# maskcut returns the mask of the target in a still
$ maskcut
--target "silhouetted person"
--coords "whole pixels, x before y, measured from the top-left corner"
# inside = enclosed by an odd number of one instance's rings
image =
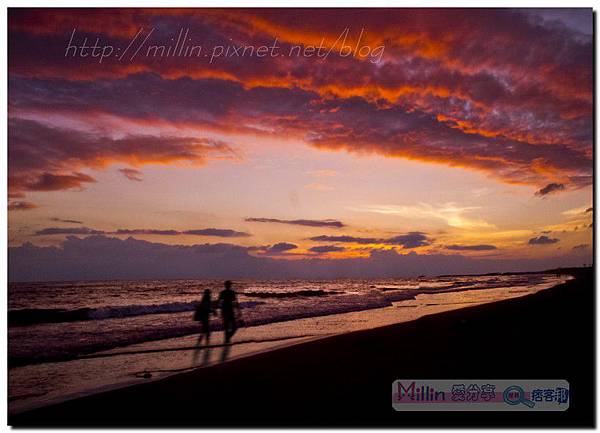
[[[194,319],[201,323],[201,331],[199,339],[198,344],[202,341],[203,335],[206,335],[207,344],[209,344],[210,336],[210,316],[213,311],[212,306],[211,291],[205,288],[203,296],[200,303],[197,307]]]
[[[239,306],[236,294],[231,288],[232,282],[228,280],[224,284],[225,289],[219,294],[219,302],[222,314],[225,339],[226,344],[230,342],[231,338],[235,333],[237,329],[236,318],[236,312],[239,313]]]

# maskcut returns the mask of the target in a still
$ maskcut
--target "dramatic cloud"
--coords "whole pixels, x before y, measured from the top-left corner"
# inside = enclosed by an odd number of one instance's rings
[[[11,211],[16,211],[29,210],[37,208],[37,207],[38,206],[33,203],[25,201],[14,201],[8,203],[8,210]]]
[[[141,182],[142,180],[142,172],[138,170],[130,168],[123,168],[119,169],[120,174],[121,173],[128,179],[132,181],[136,181]]]
[[[561,191],[565,189],[565,185],[563,184],[555,183],[551,183],[535,192],[536,197],[537,196],[543,196],[556,192]]]
[[[68,204],[79,207],[86,196],[105,196],[118,182],[99,184],[112,175],[138,182],[149,165],[173,167],[174,181],[167,184],[174,197],[158,196],[148,182],[136,183],[136,199],[150,206],[164,205],[165,213],[182,209],[190,183],[174,185],[185,176],[181,166],[196,168],[220,159],[215,171],[223,173],[228,162],[243,160],[245,149],[250,156],[289,157],[311,152],[285,148],[305,144],[313,152],[349,152],[355,157],[402,158],[415,164],[432,163],[460,170],[471,170],[500,182],[524,186],[539,197],[591,187],[593,182],[594,46],[592,9],[439,9],[214,9],[11,9],[8,13],[8,189],[10,210],[32,209],[31,196],[49,195],[38,215],[61,198],[52,191],[84,191],[84,198]],[[449,269],[481,272],[460,254],[427,258],[397,254],[434,243],[427,233],[415,232],[374,237],[315,235],[315,248],[353,244],[386,250],[363,260],[324,263],[317,254],[291,254],[283,259],[312,257],[315,262],[281,263],[263,253],[273,247],[251,249],[228,244],[204,245],[181,249],[120,238],[133,235],[247,237],[248,233],[226,229],[168,230],[180,224],[147,222],[160,229],[126,229],[92,232],[120,235],[115,239],[67,240],[61,250],[26,246],[14,252],[17,257],[39,257],[40,270],[19,268],[22,276],[83,273],[82,259],[92,252],[91,271],[108,274],[127,274],[154,275],[214,275],[227,272],[211,254],[226,256],[242,275],[304,275],[306,263],[313,263],[314,275],[331,275],[338,264],[345,275],[387,275]],[[329,164],[317,156],[309,165],[299,158],[297,168],[304,177],[272,176],[279,189],[287,188],[292,195],[333,199],[325,206],[353,206],[380,227],[383,219],[401,216],[436,234],[440,225],[447,224],[449,250],[482,251],[485,245],[461,245],[462,240],[449,240],[459,230],[473,234],[506,225],[511,205],[502,204],[498,212],[478,207],[483,202],[443,203],[435,196],[431,204],[415,203],[370,206],[365,200],[385,200],[386,182],[364,187],[362,173],[348,173],[345,159]],[[141,48],[137,57],[81,57],[65,46],[71,36],[75,46],[86,40],[124,49],[141,28],[150,45],[169,45],[182,27],[191,29],[190,37],[209,51],[216,46],[269,45],[276,37],[284,54],[294,45],[303,49],[322,44],[330,55],[260,57],[159,57]],[[249,218],[249,222],[295,225],[297,231],[337,232],[347,225],[337,220]],[[579,227],[591,226],[589,217],[552,229],[553,234],[568,229],[564,250],[589,240]],[[379,47],[381,56],[343,55],[340,34],[346,44]],[[380,166],[393,173],[395,161],[378,161],[364,180],[374,179]],[[460,236],[474,243],[505,240],[479,233],[479,237]],[[448,179],[446,170],[433,170],[431,181],[439,185]],[[285,215],[289,208],[264,206],[263,215]],[[542,235],[531,246],[559,241]],[[334,186],[339,194],[310,192],[301,187],[324,191]],[[504,263],[486,262],[487,269],[504,269]],[[129,227],[132,221],[111,222],[111,227]],[[279,204],[270,197],[249,197],[253,200]],[[235,209],[230,217],[257,212]],[[470,191],[473,185],[461,185],[455,192]],[[218,216],[223,207],[203,210]],[[334,209],[317,215],[339,216]],[[54,272],[46,268],[56,255]],[[284,228],[263,226],[265,232]],[[64,211],[84,215],[72,207]],[[518,240],[534,236],[530,230]],[[281,240],[268,236],[269,244]],[[261,260],[247,254],[254,250]]]
[[[553,244],[559,242],[559,239],[555,238],[550,238],[544,235],[540,236],[529,239],[528,243],[531,245],[542,245]]]
[[[48,173],[43,173],[34,181],[23,185],[27,190],[34,191],[55,191],[76,188],[83,188],[83,184],[97,182],[91,176],[81,173],[74,173],[70,175],[59,175]]]
[[[552,18],[530,10],[506,9],[407,9],[331,10],[295,9],[207,9],[130,11],[111,9],[85,12],[74,9],[17,9],[9,11],[9,110],[12,117],[61,113],[74,117],[106,115],[148,124],[194,125],[218,130],[298,137],[317,148],[398,157],[481,171],[501,181],[529,185],[541,191],[553,182],[567,190],[591,185],[593,122],[593,31],[582,23],[592,21],[592,10],[557,10]],[[278,38],[283,53],[294,45],[305,47],[323,44],[330,57],[277,56],[266,60],[252,55],[242,58],[174,57],[165,62],[145,53],[133,59],[105,58],[100,68],[97,58],[65,57],[65,42],[76,28],[75,43],[99,37],[106,44],[124,48],[139,29],[157,28],[149,43],[163,44],[182,27],[191,29],[194,39],[204,41],[207,48],[231,43],[260,45]],[[371,47],[384,46],[380,61],[369,56],[343,56],[339,36],[348,27],[347,44],[363,42]],[[147,159],[143,148],[134,148],[128,157],[110,158],[112,162],[131,163],[137,167]],[[62,166],[59,175],[72,175],[79,168]],[[193,153],[178,160],[197,160]],[[588,19],[571,19],[576,12]]]
[[[480,244],[482,245],[449,245],[445,247],[445,248],[449,250],[464,251],[481,251],[496,250],[497,248],[496,246],[492,245]]]
[[[271,223],[275,223],[295,225],[315,227],[326,227],[341,228],[345,226],[341,221],[333,220],[329,219],[325,220],[308,220],[304,219],[292,220],[287,220],[267,218],[246,218],[245,221],[250,222]]]
[[[218,141],[195,137],[154,136],[130,135],[116,139],[106,135],[56,127],[29,120],[9,118],[9,136],[8,169],[9,191],[14,194],[22,194],[27,191],[53,191],[77,188],[82,189],[86,183],[97,182],[94,178],[77,170],[82,168],[101,169],[114,162],[122,162],[140,165],[149,164],[165,164],[183,162],[200,165],[211,157],[234,157],[233,151],[227,144]]]
[[[326,246],[319,246],[312,247],[308,250],[316,253],[320,253],[337,252],[345,251],[345,248],[340,246],[328,245],[324,245]]]
[[[425,233],[419,232],[409,232],[409,233],[388,238],[355,237],[353,236],[332,236],[322,235],[309,238],[309,240],[316,241],[337,242],[346,243],[369,244],[385,244],[402,246],[403,248],[410,249],[422,246],[429,245],[430,241],[427,237]]]

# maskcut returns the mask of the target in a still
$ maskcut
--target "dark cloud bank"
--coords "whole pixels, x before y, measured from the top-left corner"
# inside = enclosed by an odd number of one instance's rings
[[[388,238],[357,237],[344,235],[336,236],[322,235],[309,238],[309,240],[316,241],[321,241],[345,243],[372,244],[384,244],[401,246],[408,249],[429,245],[430,241],[425,233],[415,231]]]
[[[227,243],[211,244],[200,244],[189,246],[155,243],[129,238],[124,240],[100,235],[84,237],[69,236],[60,247],[40,247],[29,243],[8,249],[9,281],[137,279],[188,278],[242,278],[281,279],[292,278],[315,279],[348,278],[375,278],[508,271],[530,271],[562,266],[579,266],[590,259],[588,252],[577,250],[566,256],[549,259],[525,259],[511,260],[470,258],[457,254],[445,254],[422,255],[412,253],[401,255],[394,251],[373,250],[369,258],[354,258],[334,260],[317,258],[290,260],[251,256],[249,248]]]
[[[187,235],[208,236],[229,238],[250,237],[250,233],[227,229],[208,228],[202,229],[195,229],[182,231],[171,229],[118,229],[115,231],[108,231],[91,229],[86,227],[65,227],[63,228],[52,227],[39,230],[35,232],[35,236],[56,235],[153,235],[170,236]]]

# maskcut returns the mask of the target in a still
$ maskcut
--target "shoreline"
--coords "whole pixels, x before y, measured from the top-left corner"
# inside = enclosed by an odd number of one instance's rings
[[[98,343],[94,348],[86,348],[76,354],[66,353],[47,355],[43,357],[9,356],[7,360],[9,369],[50,363],[74,361],[95,353],[108,351],[153,341],[160,342],[198,334],[199,325],[191,329],[168,332],[164,335],[149,339],[135,340],[120,344],[110,343]],[[394,303],[403,300],[414,300],[419,294],[444,294],[445,290],[427,290],[423,291],[415,290],[414,293],[408,293],[401,295],[405,298],[389,299],[387,305],[354,305],[341,310],[337,309],[312,312],[297,313],[291,316],[279,317],[272,319],[261,319],[253,321],[246,326],[253,327],[300,320],[339,315],[350,313],[372,311],[390,307]],[[574,268],[565,268],[541,271],[525,272],[514,272],[466,275],[441,275],[434,278],[453,277],[462,277],[508,275],[547,274],[558,274],[559,270],[564,275],[572,275]],[[479,288],[459,288],[447,291],[451,293],[466,291],[489,290],[490,288],[483,287]],[[29,324],[34,326],[77,322],[79,320],[60,322],[42,322]],[[210,325],[213,331],[221,331],[221,324],[217,322]],[[141,315],[127,317],[110,317],[106,320],[128,319],[141,316]],[[383,288],[381,292],[388,293],[391,297],[394,290]],[[191,314],[193,310],[176,313]],[[18,328],[27,325],[14,325]],[[84,320],[94,322],[93,318]],[[152,313],[148,313],[144,316],[152,316]],[[171,314],[166,312],[156,314]],[[9,323],[11,313],[9,310]],[[419,276],[413,279],[418,280]]]
[[[472,413],[436,414],[434,419],[426,414],[400,414],[391,409],[389,386],[398,377],[569,378],[574,396],[591,395],[588,403],[574,400],[566,415],[529,413],[530,419],[541,425],[590,425],[593,421],[593,384],[584,392],[582,385],[590,380],[572,379],[580,372],[594,373],[593,339],[580,348],[568,335],[593,338],[594,312],[592,270],[579,270],[575,279],[534,294],[425,316],[413,321],[325,337],[178,374],[146,383],[97,394],[9,416],[9,424],[17,426],[155,425],[256,426],[324,425],[331,426],[368,425],[396,426],[405,425],[454,425],[457,420],[476,420],[486,426],[484,415]],[[523,414],[511,414],[511,421],[500,413],[486,415],[498,425],[518,425],[526,420]],[[531,328],[531,323],[546,320],[545,314],[551,314],[549,328],[533,338],[523,331]],[[497,355],[498,349],[509,358],[547,360],[536,368],[519,362],[503,362]],[[569,350],[552,346],[557,340],[569,345]],[[555,360],[562,353],[571,355],[562,364]],[[510,323],[503,323],[502,317],[510,317]],[[224,409],[232,405],[230,415]],[[587,309],[585,314],[573,310]],[[501,341],[508,335],[511,342]],[[469,345],[477,346],[475,353]],[[298,413],[306,414],[298,420]]]
[[[145,378],[143,383],[139,382],[140,377],[133,378],[126,382],[122,382],[107,384],[91,390],[79,391],[54,397],[42,402],[35,402],[27,406],[27,408],[15,410],[9,408],[9,416],[15,416],[39,409],[43,409],[52,406],[70,402],[81,398],[90,397],[108,392],[117,391],[127,388],[161,381],[171,377],[190,373],[195,371],[212,367],[216,365],[228,363],[236,360],[250,357],[296,345],[328,337],[328,335],[319,335],[315,336],[294,336],[286,337],[272,341],[263,341],[259,343],[274,343],[288,340],[290,341],[269,347],[264,349],[232,356],[226,360],[219,363],[205,366],[191,366],[159,377],[151,378]],[[78,359],[108,358],[123,355],[130,355],[126,352],[111,353],[98,352],[98,354],[85,355]],[[150,350],[149,353],[156,352],[189,351],[195,348],[185,347],[184,348],[164,349]],[[223,348],[226,344],[216,344],[208,347],[212,349],[219,348]],[[240,342],[233,342],[233,344],[248,344],[247,340]],[[17,402],[18,398],[12,400]],[[60,363],[63,361],[58,361],[55,363]]]
[[[186,336],[148,341],[84,355],[72,360],[37,364],[14,368],[9,376],[12,385],[8,389],[18,390],[20,383],[28,384],[34,378],[42,378],[48,375],[70,377],[67,382],[45,385],[36,388],[28,386],[25,393],[10,393],[9,411],[11,415],[107,391],[160,380],[173,375],[185,373],[225,362],[214,355],[226,352],[225,346],[221,344],[201,347],[203,357],[191,356],[200,352],[196,344],[197,332]],[[261,325],[241,328],[238,336],[227,350],[227,361],[278,349],[310,340],[412,321],[424,316],[492,302],[482,300],[496,292],[496,288],[464,290],[460,288],[449,293],[453,296],[457,293],[465,293],[453,302],[442,299],[422,299],[418,305],[404,305],[419,301],[396,301],[385,307],[371,308],[361,308],[357,311],[312,316],[293,320],[272,322]],[[545,290],[566,280],[564,276],[551,283],[536,286],[536,290]],[[509,288],[508,293],[517,293]],[[202,357],[202,364],[196,363]]]

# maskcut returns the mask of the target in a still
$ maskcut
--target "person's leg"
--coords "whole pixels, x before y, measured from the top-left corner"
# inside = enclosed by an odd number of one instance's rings
[[[209,319],[207,318],[202,321],[202,331],[206,336],[206,344],[208,345],[210,341],[210,328]]]
[[[224,322],[225,342],[229,343],[233,334],[235,331],[234,329],[235,325],[235,321],[232,315],[227,314],[224,318]]]
[[[200,322],[201,329],[200,330],[199,336],[196,344],[196,348],[193,355],[192,362],[192,366],[196,365],[197,360],[200,352],[201,350],[201,346],[204,335],[205,328],[204,327],[203,322]]]
[[[202,342],[204,335],[204,330],[205,329],[201,328],[197,342],[197,346],[199,346]]]
[[[231,320],[230,337],[229,335],[230,340],[236,332],[237,330],[237,324],[234,316],[233,318],[232,316]]]

